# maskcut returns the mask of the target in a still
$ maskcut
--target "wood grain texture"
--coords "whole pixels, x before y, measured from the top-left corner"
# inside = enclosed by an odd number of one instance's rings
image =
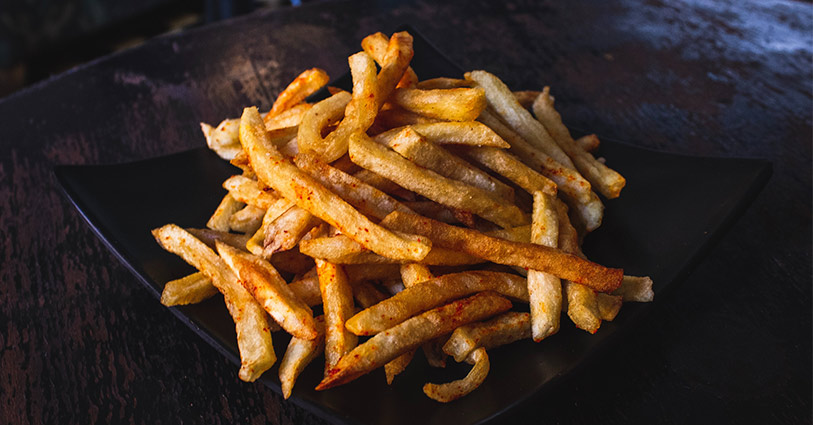
[[[757,2],[626,0],[617,2],[489,1],[400,3],[382,2],[325,3],[274,12],[263,12],[186,33],[159,38],[143,46],[85,65],[0,101],[0,393],[0,423],[40,423],[325,423],[261,385],[239,382],[236,368],[168,313],[102,245],[57,188],[51,169],[56,164],[118,163],[181,151],[204,144],[197,124],[238,115],[244,106],[270,107],[275,95],[302,70],[317,65],[338,76],[363,36],[374,31],[390,32],[401,23],[411,23],[463,68],[483,68],[503,77],[515,89],[535,89],[549,83],[566,124],[653,149],[687,154],[765,158],[774,162],[774,176],[749,210],[679,289],[657,299],[656,313],[567,382],[519,407],[499,422],[606,423],[809,423],[811,419],[811,85],[813,6],[789,1]]]

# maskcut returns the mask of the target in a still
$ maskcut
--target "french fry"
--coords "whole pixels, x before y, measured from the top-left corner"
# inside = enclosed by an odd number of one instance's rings
[[[285,251],[295,247],[303,236],[321,221],[302,208],[294,206],[285,211],[272,222],[269,227],[264,229],[265,236],[264,240],[262,253],[264,258],[269,258],[275,253],[279,251]]]
[[[310,307],[322,304],[321,292],[320,292],[318,276],[314,275],[315,276],[307,276],[297,280],[292,281],[288,286],[290,289],[296,296]]]
[[[381,32],[369,35],[362,40],[361,45],[364,51],[374,58],[375,61],[382,67],[388,64],[387,52],[388,54],[389,39]],[[412,87],[417,83],[418,78],[414,71],[411,67],[407,67],[397,85],[397,87]],[[396,60],[408,62],[405,56]],[[401,52],[399,49],[399,54],[408,54],[408,52]],[[396,70],[390,71],[390,73],[397,74]]]
[[[232,216],[245,206],[245,204],[237,200],[228,192],[224,197],[207,223],[206,226],[211,229],[226,232],[230,229],[229,224]]]
[[[276,359],[274,351],[266,312],[242,286],[223,260],[214,253],[211,249],[178,226],[170,224],[153,230],[153,235],[158,243],[165,249],[180,256],[187,262],[199,270],[210,279],[214,285],[223,295],[228,309],[235,323],[239,350],[241,359],[240,379],[249,382],[254,381],[275,363]]]
[[[558,191],[556,183],[548,178],[527,166],[517,157],[504,150],[491,147],[471,147],[462,149],[464,156],[472,161],[488,168],[508,179],[524,190],[531,194],[537,191],[541,191],[554,197]]]
[[[559,114],[555,109],[553,99],[549,94],[549,87],[545,87],[542,92],[533,103],[533,111],[537,118],[544,126],[559,146],[572,160],[578,170],[592,185],[598,191],[607,198],[617,198],[626,183],[624,177],[597,160],[574,141],[566,127],[563,123]]]
[[[392,328],[369,339],[341,358],[334,368],[327,370],[324,378],[315,390],[325,390],[348,382],[372,370],[382,366],[399,355],[416,348],[425,342],[450,332],[461,325],[487,318],[510,309],[511,302],[491,292],[484,292],[444,305],[411,318]]]
[[[333,263],[349,265],[356,264],[382,265],[403,263],[404,261],[378,255],[366,249],[359,243],[344,235],[339,235],[331,237],[324,237],[300,242],[300,252],[309,256],[329,261]],[[484,262],[482,259],[463,253],[439,247],[433,247],[430,251],[419,263],[426,265],[463,265],[478,264]]]
[[[353,296],[357,303],[359,305],[363,308],[367,308],[380,302],[388,297],[369,282],[365,281],[352,283],[353,292]]]
[[[396,210],[409,213],[411,210],[387,194],[351,175],[343,172],[322,161],[318,156],[310,153],[303,153],[294,158],[295,164],[302,170],[331,190],[339,195],[362,213],[382,220],[390,212]]]
[[[389,149],[374,142],[364,134],[357,133],[351,136],[349,151],[351,159],[359,165],[393,181],[400,186],[410,190],[442,204],[474,213],[503,227],[511,227],[526,224],[528,220],[516,206],[507,204],[481,189],[444,177],[432,171],[423,169]]]
[[[471,82],[464,79],[451,78],[445,77],[434,78],[420,81],[416,84],[416,88],[427,90],[432,89],[442,89],[457,88],[472,87],[473,85]]]
[[[350,236],[367,248],[381,255],[411,261],[419,261],[429,252],[431,242],[405,239],[394,234],[373,223],[339,197],[327,189],[288,161],[269,143],[267,134],[261,124],[261,120],[256,108],[245,108],[241,125],[241,142],[248,154],[260,180],[275,190],[287,199],[293,200],[299,206]]]
[[[614,295],[602,293],[597,293],[596,295],[599,314],[602,320],[611,321],[616,317],[619,312],[622,305],[622,297],[618,295]]]
[[[558,332],[562,307],[562,288],[560,279],[550,274],[536,270],[529,270],[527,277],[528,292],[530,299],[531,326],[533,339],[538,342],[547,337]],[[558,247],[559,227],[558,218],[553,199],[548,195],[541,192],[534,192],[534,200],[531,242],[537,244],[554,248]]]
[[[462,397],[470,393],[481,385],[484,381],[490,369],[490,364],[488,356],[484,348],[478,348],[469,356],[468,361],[474,364],[472,368],[463,379],[441,384],[428,383],[423,386],[424,393],[430,398],[438,402],[447,403]]]
[[[380,109],[384,100],[388,99],[397,86],[404,78],[404,74],[408,72],[409,63],[414,55],[413,44],[413,37],[407,32],[397,32],[390,37],[387,47],[386,53],[383,59],[380,63],[381,69],[377,76],[378,85],[377,90],[378,101],[376,112]],[[411,79],[411,76],[407,76],[407,80]]]
[[[600,141],[596,134],[589,134],[576,139],[576,142],[581,148],[587,152],[593,153],[598,149],[600,145]]]
[[[233,198],[248,205],[259,207],[257,208],[267,209],[280,199],[278,196],[262,187],[259,182],[239,175],[233,175],[223,182],[223,188],[229,191]],[[214,229],[218,231],[223,229]]]
[[[564,281],[563,284],[565,290],[567,303],[567,312],[568,316],[577,327],[593,334],[598,330],[601,324],[601,314],[599,310],[596,292],[592,289],[585,286],[569,281]]]
[[[216,127],[201,122],[200,126],[206,140],[209,148],[217,153],[222,159],[231,160],[240,153],[242,149],[239,143],[239,119],[226,119]]]
[[[624,302],[651,302],[654,298],[654,293],[652,288],[653,282],[651,278],[647,276],[646,277],[624,276],[621,284],[619,288],[612,292],[613,295],[618,295],[622,296]]]
[[[504,200],[508,203],[514,203],[514,192],[512,188],[496,179],[457,156],[439,146],[428,141],[411,128],[407,127],[386,142],[386,145],[417,165],[435,172],[446,178],[460,181],[488,192]]]
[[[430,124],[444,122],[440,119],[430,117],[406,110],[398,106],[386,104],[386,109],[382,109],[377,116],[373,126],[371,127],[370,134],[377,134],[397,127],[401,127],[411,125]]]
[[[426,265],[414,263],[408,263],[400,265],[400,273],[402,281],[405,287],[410,287],[422,282],[435,278],[432,273]]]
[[[484,235],[476,231],[457,227],[419,216],[393,212],[384,219],[381,224],[394,230],[415,233],[429,237],[435,245],[462,252],[500,264],[515,266],[544,271],[562,278],[582,283],[602,292],[611,292],[620,286],[624,270],[610,268],[585,260],[577,256],[560,250],[539,245],[513,242]]]
[[[258,228],[251,238],[246,242],[246,249],[253,254],[266,258],[264,251],[264,245],[267,233],[266,234],[266,229],[270,229],[273,225],[277,218],[290,209],[295,207],[294,203],[289,200],[284,198],[280,198],[265,211],[260,228]]]
[[[315,318],[317,333],[317,337],[311,340],[303,339],[292,337],[279,366],[279,375],[283,397],[287,400],[290,396],[294,385],[297,378],[309,363],[323,352],[324,348],[325,331],[324,316],[320,315]]]
[[[203,242],[209,247],[214,249],[216,241],[220,241],[238,249],[246,250],[246,244],[249,238],[247,235],[237,234],[208,229],[201,229],[187,228],[186,230],[195,237]]]
[[[267,210],[261,208],[249,205],[246,205],[244,208],[234,213],[229,219],[229,229],[233,231],[253,235],[262,224],[262,220]]]
[[[316,103],[304,116],[298,128],[297,137],[296,137],[299,150],[303,152],[312,151],[324,156],[324,152],[327,150],[328,140],[322,136],[323,132],[328,128],[337,123],[344,117],[345,111],[352,98],[350,93],[342,91],[335,94],[328,98]]]
[[[313,104],[307,103],[301,103],[296,105],[295,105],[277,115],[270,118],[266,115],[264,120],[266,128],[269,131],[285,128],[296,127],[301,123],[305,115],[313,106]]]
[[[441,276],[407,287],[396,295],[362,311],[347,320],[345,327],[352,333],[362,336],[377,334],[398,324],[417,314],[448,302],[478,292],[493,291],[512,299],[524,302],[528,302],[528,289],[524,278],[511,274],[483,271],[471,271]]]
[[[357,336],[345,329],[345,322],[353,313],[354,307],[352,289],[343,270],[340,266],[321,260],[316,260],[320,291],[322,296],[325,319],[325,371],[329,370],[339,362],[340,358],[353,349],[357,343]]]
[[[318,336],[312,312],[308,306],[296,296],[276,270],[265,260],[229,246],[221,242],[217,242],[217,251],[226,263],[238,277],[241,284],[284,330],[294,336],[301,339],[312,340]]]
[[[326,72],[317,68],[313,68],[303,72],[294,79],[277,97],[270,111],[265,115],[264,120],[266,123],[283,112],[290,109],[304,100],[312,94],[328,83],[330,78]]]
[[[449,145],[484,146],[499,148],[508,148],[511,146],[491,129],[487,126],[477,121],[449,122],[443,122],[416,124],[411,125],[412,129],[425,137],[427,141],[439,145]],[[402,127],[398,127],[379,134],[375,136],[375,141],[384,144],[389,145],[389,140],[393,138],[404,129]]]
[[[384,365],[386,380],[388,385],[391,385],[395,377],[405,370],[414,357],[417,350],[413,349],[402,354],[388,362]]]
[[[532,145],[541,150],[567,168],[576,169],[572,161],[553,139],[541,123],[534,118],[529,111],[522,107],[508,88],[499,78],[485,71],[471,71],[465,75],[465,79],[474,81],[484,92],[489,106],[494,109],[500,118]]]
[[[173,306],[193,304],[201,302],[213,296],[218,293],[217,289],[212,285],[212,281],[201,272],[196,272],[182,278],[170,281],[166,283],[163,289],[160,302],[165,306],[169,307]]]
[[[408,111],[433,118],[450,121],[470,121],[475,120],[486,106],[486,98],[483,90],[478,88],[461,88],[424,90],[420,89],[403,88],[395,90],[391,99],[393,103]]]
[[[495,347],[508,344],[523,339],[531,338],[530,314],[525,312],[506,312],[489,320],[470,324],[459,327],[454,331],[443,347],[443,351],[454,358],[458,362],[464,361],[472,352],[481,347],[488,350]]]

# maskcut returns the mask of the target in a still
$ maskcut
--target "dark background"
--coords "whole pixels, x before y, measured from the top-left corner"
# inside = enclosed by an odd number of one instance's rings
[[[503,418],[504,423],[757,423],[806,424],[811,422],[811,140],[813,132],[813,7],[808,3],[788,1],[523,1],[337,2],[262,10],[240,18],[163,37],[36,84],[0,100],[0,423],[324,423],[261,385],[239,382],[235,367],[173,317],[136,280],[99,241],[59,191],[51,171],[55,164],[117,163],[167,154],[202,145],[197,123],[235,115],[242,104],[269,107],[275,95],[301,70],[318,64],[338,76],[363,35],[409,22],[463,68],[486,67],[517,89],[538,88],[541,83],[552,84],[566,124],[651,149],[695,155],[765,158],[774,163],[774,175],[751,207],[678,289],[656,301],[654,313],[603,357],[588,364],[570,380]],[[232,48],[192,75],[155,76],[131,58],[172,62],[171,51],[204,53],[210,47],[197,44],[198,35],[215,39],[215,45]],[[4,67],[24,61],[26,70],[72,49],[27,47]],[[121,104],[112,93],[122,85],[144,93],[129,104]],[[233,41],[248,27],[257,39],[243,47]],[[36,2],[4,2],[0,12],[17,11]],[[30,81],[45,77],[61,67],[43,66]],[[149,120],[161,123],[148,131],[132,123]],[[226,84],[212,76],[243,72]],[[89,43],[115,37],[89,35]],[[71,44],[71,35],[48,36]]]

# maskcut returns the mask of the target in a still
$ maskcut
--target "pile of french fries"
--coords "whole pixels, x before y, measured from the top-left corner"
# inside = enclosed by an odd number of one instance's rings
[[[626,180],[592,155],[599,143],[594,134],[574,140],[555,109],[547,86],[540,92],[513,92],[497,77],[485,71],[472,71],[459,78],[420,79],[408,65],[413,55],[412,36],[403,31],[388,37],[378,32],[362,40],[362,51],[349,57],[353,92],[329,87],[330,97],[311,104],[305,100],[330,81],[319,68],[303,72],[278,97],[270,111],[262,115],[254,107],[244,109],[241,118],[225,120],[216,127],[201,123],[209,147],[243,171],[222,183],[227,193],[204,229],[184,229],[172,223],[152,231],[159,244],[196,268],[198,272],[166,284],[161,300],[167,307],[199,302],[221,292],[235,324],[241,361],[239,378],[253,382],[276,362],[271,335],[282,330],[292,337],[278,369],[283,393],[287,399],[300,372],[324,352],[324,377],[317,391],[339,386],[384,365],[388,384],[405,369],[419,347],[433,366],[444,366],[446,356],[474,365],[465,378],[444,384],[426,383],[424,394],[440,402],[452,401],[478,388],[489,372],[488,350],[521,339],[542,340],[558,332],[563,311],[577,327],[594,334],[603,320],[613,320],[624,301],[652,301],[652,281],[589,261],[579,247],[582,238],[601,224],[604,207],[597,193],[608,199],[618,197]]]

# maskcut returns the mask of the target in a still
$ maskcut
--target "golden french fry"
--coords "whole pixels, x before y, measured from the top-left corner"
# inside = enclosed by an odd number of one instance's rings
[[[363,310],[347,320],[345,327],[356,335],[371,335],[381,332],[394,326],[423,311],[428,310],[452,300],[464,297],[477,292],[488,291],[494,291],[515,300],[528,302],[528,288],[524,278],[511,274],[486,271],[470,271],[441,276],[407,287],[397,294],[375,305]]]
[[[414,193],[402,188],[393,182],[369,170],[361,169],[353,174],[354,177],[367,184],[374,187],[382,192],[401,198],[401,199],[414,200]]]
[[[426,265],[414,263],[409,263],[400,265],[400,273],[402,281],[405,287],[410,287],[414,285],[434,278],[433,274]]]
[[[310,153],[303,153],[294,158],[295,164],[302,170],[341,197],[364,214],[374,217],[380,220],[392,211],[412,212],[411,210],[387,194],[351,175],[343,172],[322,161],[318,156]]]
[[[409,126],[390,139],[386,141],[386,145],[414,163],[422,167],[433,171],[447,178],[460,181],[488,192],[510,203],[514,202],[514,192],[512,188],[439,146],[426,140]]]
[[[358,346],[339,360],[335,367],[326,371],[325,377],[315,390],[325,390],[348,382],[364,374],[385,364],[400,355],[416,348],[425,342],[450,332],[462,325],[487,318],[510,309],[511,302],[491,292],[484,292],[442,306],[413,317],[386,331],[378,334]]]
[[[404,55],[399,60],[395,55],[389,59],[387,58],[388,48],[390,41],[383,33],[377,32],[366,37],[362,40],[361,45],[364,51],[374,58],[375,61],[382,67],[386,66],[389,60],[395,60],[404,61],[408,63],[410,59],[406,59],[408,51],[401,52],[399,47],[398,53]],[[418,78],[414,71],[411,67],[407,67],[397,85],[397,87],[410,87],[416,85]],[[393,74],[397,74],[397,70],[387,71]],[[398,44],[403,41],[397,41]]]
[[[376,117],[375,123],[371,129],[370,134],[376,134],[398,127],[412,125],[438,123],[443,120],[430,117],[406,110],[398,106],[386,104],[384,109],[382,109]]]
[[[221,231],[228,232],[230,228],[229,225],[231,217],[246,205],[245,204],[236,199],[228,192],[224,197],[207,223],[206,226],[211,229]]]
[[[267,210],[261,208],[249,205],[246,205],[244,208],[234,213],[229,219],[229,227],[232,231],[244,233],[248,235],[253,235],[262,224],[262,220]]]
[[[465,157],[492,170],[508,179],[532,195],[536,191],[541,191],[549,195],[555,196],[558,191],[556,183],[543,175],[524,164],[519,158],[502,149],[491,147],[468,147],[461,150]]]
[[[230,160],[236,157],[242,150],[239,141],[239,119],[226,119],[216,127],[201,122],[200,126],[206,140],[209,148],[217,153],[222,159]]]
[[[288,286],[290,289],[296,296],[310,307],[322,304],[322,300],[319,285],[319,280],[317,275],[306,276],[291,282]]]
[[[454,358],[458,362],[464,361],[472,352],[479,348],[489,349],[531,337],[530,314],[525,312],[506,312],[489,320],[470,324],[459,327],[454,331],[443,347],[443,351]]]
[[[610,199],[618,197],[626,182],[624,177],[601,162],[597,161],[593,156],[574,141],[566,127],[563,123],[559,114],[555,109],[553,99],[549,94],[549,87],[545,87],[542,92],[533,103],[533,111],[537,118],[544,126],[559,146],[572,160],[578,170],[601,194]]]
[[[343,91],[335,94],[317,103],[304,115],[302,120],[298,127],[298,131],[296,136],[299,152],[313,151],[323,156],[329,141],[322,135],[325,130],[340,121],[344,115],[347,107],[353,96],[350,93]]]
[[[321,221],[302,208],[294,206],[281,214],[268,227],[263,230],[265,235],[262,253],[264,258],[270,258],[270,256],[279,251],[286,251],[296,246],[302,237]]]
[[[246,242],[246,249],[253,254],[266,258],[264,251],[264,244],[267,236],[266,229],[270,229],[273,225],[277,218],[290,209],[295,207],[293,202],[285,198],[281,198],[268,207],[263,217],[261,226],[256,231],[252,237]]]
[[[504,239],[509,241],[527,243],[531,243],[532,231],[532,225],[526,225],[524,226],[519,226],[511,228],[488,231],[483,232],[485,235],[496,238]]]
[[[277,191],[282,196],[297,203],[301,207],[335,227],[367,248],[381,255],[411,261],[419,261],[429,252],[431,242],[404,239],[373,223],[339,197],[327,189],[287,160],[269,143],[268,136],[261,124],[261,120],[256,108],[245,108],[241,125],[241,142],[248,154],[260,180]]]
[[[213,286],[211,280],[201,272],[196,272],[182,278],[170,281],[166,283],[163,289],[160,302],[165,306],[172,306],[193,304],[201,302],[213,296],[218,293],[217,289]]]
[[[290,397],[293,387],[297,378],[309,363],[323,352],[324,348],[325,331],[324,316],[321,315],[314,318],[316,323],[317,337],[311,340],[303,339],[292,337],[279,366],[279,375],[283,397],[287,399]]]
[[[497,77],[485,71],[478,70],[466,73],[465,78],[475,82],[478,88],[483,89],[489,106],[494,109],[500,118],[532,145],[541,150],[567,168],[576,169],[572,161],[553,139],[542,124],[533,117],[530,112],[521,106],[507,86]]]
[[[238,277],[243,286],[284,330],[297,338],[309,340],[316,338],[317,332],[312,311],[303,301],[299,299],[271,264],[261,258],[239,250],[218,241],[216,246],[219,254]]]
[[[292,127],[297,127],[302,121],[305,115],[313,106],[313,104],[307,103],[301,103],[291,107],[275,116],[269,118],[267,114],[264,120],[266,128],[269,131]]]
[[[485,92],[480,88],[472,88],[432,89],[427,90],[408,88],[396,89],[391,99],[393,103],[408,111],[436,119],[451,121],[470,121],[475,120],[486,106]]]
[[[624,276],[621,284],[619,288],[612,292],[613,295],[621,295],[624,302],[651,302],[654,298],[654,293],[652,288],[653,282],[651,278],[647,276],[646,277]]]
[[[462,379],[442,384],[427,383],[423,387],[424,393],[430,398],[438,402],[447,403],[462,397],[470,393],[481,385],[484,381],[490,369],[490,363],[485,348],[477,348],[470,356],[467,360],[474,365],[467,375]]]
[[[562,306],[562,287],[559,278],[550,274],[536,270],[529,270],[527,277],[528,291],[530,300],[531,326],[534,341],[537,342],[559,331]],[[534,199],[531,242],[537,244],[554,248],[558,247],[559,227],[558,218],[554,201],[551,196],[540,192],[534,192]]]
[[[377,90],[378,101],[376,113],[384,101],[389,98],[396,86],[402,81],[414,54],[413,47],[413,37],[407,32],[397,32],[392,35],[389,40],[385,56],[381,62],[381,70],[377,76],[378,83]],[[411,79],[411,76],[407,76],[407,80]]]
[[[487,126],[477,121],[449,122],[443,122],[411,124],[412,129],[425,137],[427,141],[439,145],[455,145],[478,146],[486,146],[498,148],[508,148],[511,146],[497,134]],[[403,130],[403,127],[398,127],[379,134],[375,136],[375,140],[380,143],[389,145],[389,139],[395,137],[399,132]]]
[[[316,260],[320,291],[322,296],[325,319],[325,356],[326,360],[325,371],[329,370],[337,364],[342,356],[351,351],[357,344],[357,337],[345,328],[345,322],[354,313],[353,292],[346,275],[340,266],[321,260]]]
[[[287,273],[296,274],[300,274],[305,272],[314,266],[314,262],[312,258],[300,253],[295,249],[285,251],[281,251],[274,254],[269,260],[272,265],[279,270]]]
[[[269,330],[270,326],[266,312],[239,282],[237,278],[222,259],[215,254],[213,250],[178,226],[170,224],[151,231],[157,242],[165,249],[180,256],[188,263],[202,272],[224,296],[227,307],[235,323],[241,362],[239,376],[241,380],[252,382],[275,363],[276,359]]]
[[[567,279],[584,284],[603,292],[611,292],[620,286],[624,270],[610,268],[585,260],[577,256],[560,250],[539,245],[513,242],[488,236],[474,230],[456,227],[423,217],[397,212],[393,212],[384,219],[381,224],[394,230],[415,233],[429,237],[436,245],[459,251],[500,264],[523,267],[547,272],[563,279]]]
[[[300,242],[300,252],[311,257],[325,260],[333,263],[350,265],[355,264],[383,265],[404,263],[404,261],[378,255],[366,249],[357,242],[344,235],[339,235],[331,237],[323,237]],[[484,263],[482,259],[463,253],[439,247],[433,247],[430,251],[419,263],[426,265],[466,265]]]
[[[420,215],[424,216],[446,223],[463,223],[463,219],[468,217],[459,214],[460,210],[456,210],[433,201],[407,201],[403,204]],[[465,225],[469,226],[474,223],[466,222]],[[468,218],[471,218],[470,214]]]
[[[303,72],[292,81],[278,96],[271,109],[265,116],[264,120],[267,122],[299,103],[328,83],[330,78],[326,72],[317,68],[313,68]]]
[[[622,297],[619,295],[614,295],[602,293],[597,293],[597,305],[600,316],[602,320],[612,321],[618,314],[622,305]]]
[[[442,204],[474,213],[503,227],[511,227],[526,224],[527,219],[519,208],[513,205],[508,205],[503,201],[480,189],[445,177],[416,165],[395,152],[374,142],[364,134],[356,133],[351,137],[349,151],[351,159],[359,165],[391,180],[403,187]],[[410,133],[409,128],[403,131]],[[412,131],[415,136],[420,137]]]
[[[248,205],[255,206],[266,210],[281,198],[263,187],[260,182],[238,175],[233,175],[223,182],[223,188],[229,191],[233,198]]]

